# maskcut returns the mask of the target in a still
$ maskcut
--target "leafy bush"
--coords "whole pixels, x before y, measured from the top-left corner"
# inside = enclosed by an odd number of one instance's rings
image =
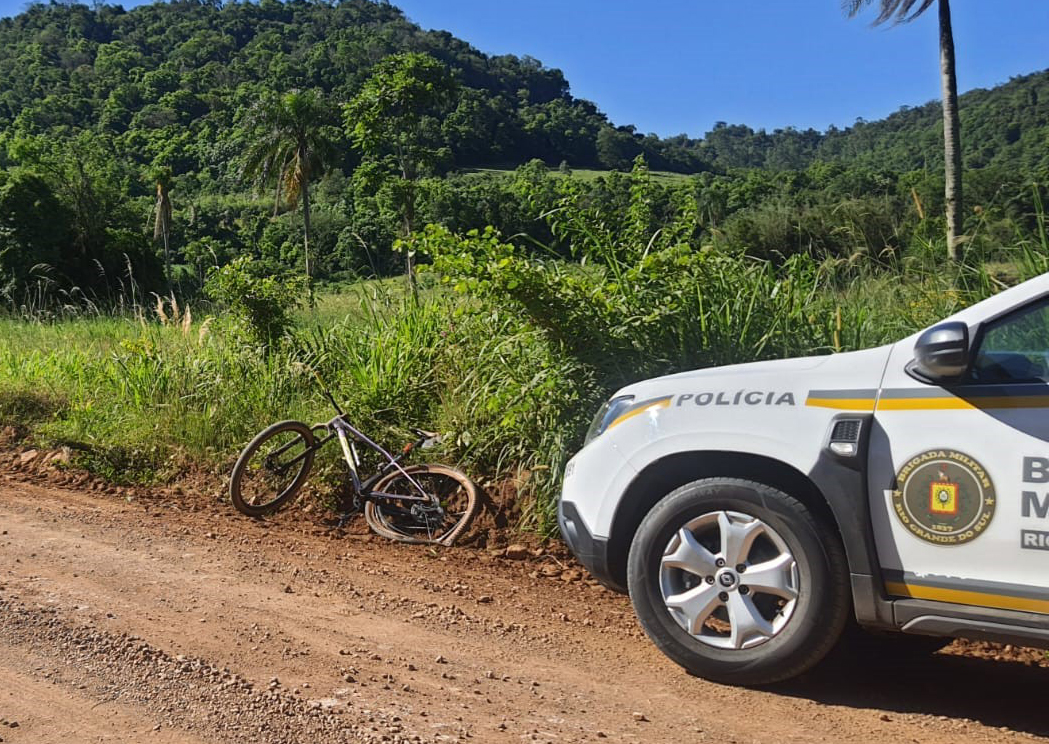
[[[261,275],[251,257],[242,256],[221,267],[216,267],[209,271],[204,290],[210,298],[224,306],[243,323],[254,339],[260,344],[271,345],[287,333],[291,325],[291,311],[301,304],[306,282],[300,277],[281,278]]]
[[[775,261],[798,254],[806,254],[816,258],[856,258],[866,255],[869,259],[886,261],[897,255],[907,236],[901,227],[898,208],[892,198],[870,196],[802,204],[796,197],[771,199],[733,214],[726,220],[720,243],[731,248],[741,248],[752,256]]]
[[[432,225],[417,238],[417,247],[433,256],[435,270],[453,278],[456,290],[483,297],[494,305],[525,314],[533,326],[544,331],[585,366],[598,372],[603,385],[610,387],[657,373],[782,355],[814,353],[827,348],[823,326],[829,321],[819,313],[829,311],[819,298],[820,268],[809,258],[796,255],[778,270],[768,263],[713,251],[697,252],[682,244],[651,250],[627,250],[598,257],[590,253],[578,263],[536,258],[503,241],[491,230],[456,237],[443,228]]]
[[[72,239],[72,217],[42,178],[35,174],[23,171],[5,172],[0,170],[0,276],[24,282],[37,264],[58,265],[62,250]]]

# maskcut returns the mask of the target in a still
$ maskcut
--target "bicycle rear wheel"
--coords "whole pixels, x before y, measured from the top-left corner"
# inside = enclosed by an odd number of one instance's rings
[[[297,493],[309,475],[314,457],[315,436],[307,425],[296,421],[285,421],[274,424],[261,432],[244,448],[233,469],[230,482],[230,497],[233,504],[239,511],[249,516],[258,517],[277,510]]]
[[[451,545],[462,535],[480,507],[476,485],[461,471],[447,466],[432,464],[405,467],[406,474],[396,470],[382,479],[374,486],[374,492],[394,495],[431,496],[432,502],[415,502],[377,496],[369,499],[365,505],[364,514],[369,527],[377,534],[400,542]]]

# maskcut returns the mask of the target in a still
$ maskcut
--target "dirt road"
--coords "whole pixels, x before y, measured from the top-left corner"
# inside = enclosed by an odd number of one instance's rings
[[[552,556],[516,562],[471,549],[434,550],[394,545],[358,532],[336,533],[307,518],[288,514],[263,523],[236,516],[229,507],[197,497],[157,499],[119,494],[97,495],[0,479],[0,740],[7,742],[430,742],[434,741],[525,742],[865,742],[1049,741],[1049,671],[1034,654],[998,662],[954,648],[906,667],[825,670],[769,691],[731,689],[689,677],[662,657],[639,632],[626,599],[565,573]]]

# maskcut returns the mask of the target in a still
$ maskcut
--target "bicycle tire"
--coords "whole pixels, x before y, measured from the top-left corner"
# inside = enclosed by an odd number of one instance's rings
[[[307,425],[298,421],[283,421],[269,426],[253,438],[241,453],[232,471],[229,489],[231,501],[238,511],[252,517],[260,517],[273,512],[280,508],[298,492],[308,476],[313,464],[315,437]],[[297,470],[289,481],[280,467],[275,468],[265,460],[276,451],[262,456],[261,460],[257,457],[267,443],[286,433],[291,435],[273,449],[286,451],[292,460],[301,456]],[[254,492],[259,491],[262,497],[261,502]],[[268,468],[270,476],[263,474]],[[291,467],[288,472],[294,469],[293,461]]]
[[[439,525],[434,525],[427,519],[419,517],[394,499],[370,498],[365,505],[364,512],[367,523],[376,534],[399,542],[450,546],[464,533],[479,509],[479,498],[476,486],[466,474],[454,468],[436,464],[406,466],[405,472],[421,486],[428,495],[434,495],[451,508]],[[418,493],[418,489],[399,471],[394,471],[380,480],[372,490],[385,493],[407,495]]]

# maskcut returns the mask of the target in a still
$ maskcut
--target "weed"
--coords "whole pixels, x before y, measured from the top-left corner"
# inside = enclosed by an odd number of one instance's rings
[[[211,269],[205,284],[205,291],[210,298],[224,306],[240,323],[257,343],[269,346],[285,335],[291,326],[291,311],[301,303],[306,284],[301,277],[282,278],[265,275],[250,257],[242,256],[221,267]],[[162,322],[167,322],[163,301],[158,297],[157,313]],[[173,310],[177,317],[178,307],[172,296]]]

